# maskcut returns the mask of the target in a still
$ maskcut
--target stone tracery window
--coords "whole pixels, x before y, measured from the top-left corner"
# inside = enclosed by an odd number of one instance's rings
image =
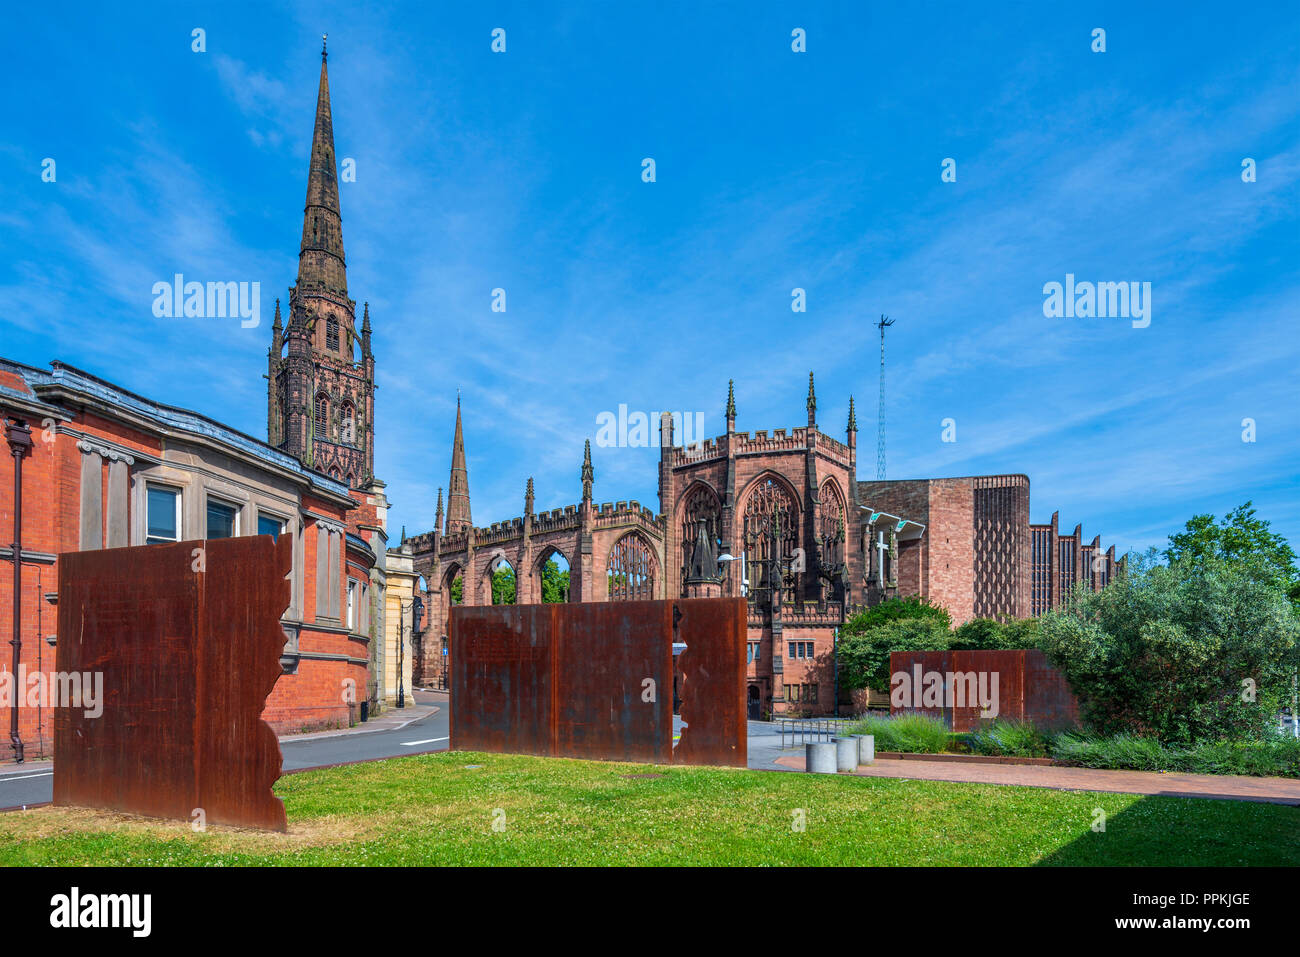
[[[797,577],[803,573],[797,568],[800,543],[800,516],[797,502],[785,484],[770,476],[759,480],[748,496],[743,513],[744,559],[749,595],[753,598],[766,593],[773,576],[780,577],[787,570],[792,570]]]
[[[711,535],[715,546],[721,545],[721,508],[717,496],[708,486],[700,484],[685,499],[681,512],[680,544],[682,556],[682,579],[686,577],[687,571],[691,566],[700,521],[705,521],[707,534]]]
[[[653,551],[640,535],[629,533],[617,541],[610,552],[607,567],[607,579],[609,600],[648,600],[654,598],[654,577],[655,567]]]
[[[337,318],[331,315],[326,318],[326,348],[337,351],[339,347],[339,324]]]
[[[844,560],[847,526],[845,505],[837,484],[829,479],[821,486],[820,499],[820,517],[818,529],[818,535],[822,543],[822,561],[828,565],[841,564]]]

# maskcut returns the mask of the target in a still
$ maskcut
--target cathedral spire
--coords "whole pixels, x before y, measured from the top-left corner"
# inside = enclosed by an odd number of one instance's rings
[[[814,374],[810,370],[807,402],[808,422],[810,429],[815,423],[815,414],[817,406],[815,394],[814,381]]]
[[[374,479],[374,395],[375,360],[370,351],[368,312],[362,329],[360,362],[354,357],[357,340],[354,301],[348,298],[326,49],[323,45],[296,285],[290,287],[282,332],[279,311],[272,329],[272,353],[268,375],[268,441],[306,465],[361,490]]]
[[[736,415],[736,411],[734,395],[734,380],[729,380],[728,395],[725,411],[725,417],[728,431],[734,431],[734,427]]]
[[[856,420],[854,398],[851,394],[850,398],[848,418],[847,429],[848,432],[857,432],[858,428]]]
[[[446,534],[450,535],[466,529],[472,525],[466,461],[464,446],[460,396],[458,395],[453,447],[453,453],[448,494],[448,504]]]
[[[298,277],[298,290],[300,294],[322,289],[337,294],[346,300],[347,289],[341,223],[326,54],[323,46],[322,60],[305,206]]]

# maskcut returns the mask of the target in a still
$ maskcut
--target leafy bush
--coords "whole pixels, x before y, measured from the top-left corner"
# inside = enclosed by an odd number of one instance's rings
[[[941,622],[945,631],[951,627],[951,619],[949,613],[945,608],[932,604],[925,597],[912,595],[903,597],[892,597],[849,618],[841,629],[841,635],[859,634],[891,621],[922,618],[935,620]]]
[[[1039,627],[1037,619],[1013,620],[1005,623],[989,618],[976,618],[968,621],[954,629],[950,645],[951,650],[998,650],[1029,649],[1038,647],[1038,633]]]
[[[1095,768],[1189,773],[1300,777],[1300,739],[1271,733],[1260,740],[1204,742],[1190,747],[1165,746],[1153,738],[1123,734],[1107,737],[1081,733],[1059,735],[1052,744],[1052,758],[1064,764]]]
[[[1180,558],[1166,567],[1155,564],[1153,551],[1130,562],[1130,571],[1096,594],[1079,589],[1066,608],[1043,615],[1039,644],[1064,675],[1078,698],[1086,724],[1101,735],[1125,735],[1124,742],[1150,738],[1168,745],[1220,740],[1262,740],[1270,731],[1289,692],[1300,634],[1300,620],[1292,611],[1288,595],[1272,580],[1257,573],[1250,563],[1235,563],[1212,557]]]
[[[1001,756],[1034,757],[1049,757],[1051,741],[1048,735],[1036,728],[1032,723],[997,720],[989,725],[970,732],[965,737],[965,743],[968,750],[975,754]]]
[[[895,651],[931,651],[946,650],[950,636],[946,625],[935,616],[887,621],[861,632],[841,637],[838,647],[840,678],[842,686],[853,689],[869,688],[887,694],[890,686],[890,652]]]
[[[940,720],[920,714],[903,714],[893,717],[882,717],[868,716],[851,726],[844,734],[869,734],[875,736],[875,747],[877,751],[890,751],[910,753],[943,753],[951,749],[953,737],[945,724]]]

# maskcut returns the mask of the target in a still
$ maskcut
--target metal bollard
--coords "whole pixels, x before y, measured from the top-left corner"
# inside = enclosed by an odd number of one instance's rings
[[[836,745],[826,742],[806,743],[806,765],[805,770],[810,773],[818,773],[835,774],[837,769]]]
[[[837,737],[832,739],[836,749],[836,766],[838,772],[855,772],[858,765],[859,745],[856,737]]]
[[[868,765],[874,763],[874,735],[861,735],[859,738],[859,754],[858,761],[860,765]]]

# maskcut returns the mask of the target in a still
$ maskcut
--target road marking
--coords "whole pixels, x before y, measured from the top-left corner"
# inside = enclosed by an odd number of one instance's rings
[[[19,776],[8,776],[0,777],[0,785],[1,785],[9,781],[14,781],[30,779],[52,775],[52,771],[48,771],[35,774]]]
[[[450,740],[448,736],[436,738],[410,742],[405,742],[401,743],[401,746],[414,746]]]

